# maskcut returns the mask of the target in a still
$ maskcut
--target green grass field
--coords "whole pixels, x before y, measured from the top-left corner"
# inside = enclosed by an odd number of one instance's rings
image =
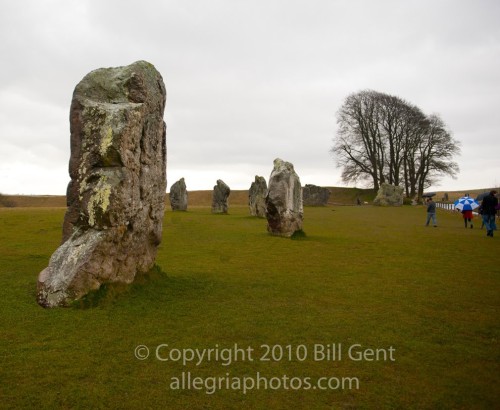
[[[304,231],[307,237],[293,240],[267,235],[265,220],[248,217],[246,207],[230,207],[230,215],[211,215],[208,207],[195,207],[184,213],[165,212],[163,243],[159,250],[156,269],[130,287],[110,287],[69,308],[43,310],[35,301],[36,278],[60,242],[64,209],[0,209],[0,408],[76,409],[137,408],[200,409],[312,409],[365,408],[492,409],[500,404],[500,251],[500,232],[491,240],[479,226],[464,230],[460,214],[438,210],[438,228],[424,227],[425,207],[384,208],[347,206],[305,209]],[[175,357],[185,349],[219,352],[219,357],[184,364]],[[322,360],[318,345],[340,345],[342,360]],[[190,389],[180,387],[176,381],[187,374],[198,379]],[[329,378],[331,388],[319,389],[318,379]],[[141,345],[148,347],[150,355],[143,361],[134,356],[148,353]],[[235,346],[246,349],[246,354],[236,352]]]

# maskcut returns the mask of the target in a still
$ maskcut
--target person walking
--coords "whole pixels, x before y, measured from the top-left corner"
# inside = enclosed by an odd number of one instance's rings
[[[497,229],[495,220],[496,216],[496,209],[498,205],[497,190],[491,190],[489,195],[485,196],[481,204],[483,221],[487,231],[487,236],[493,237],[493,232]]]
[[[462,211],[461,211],[464,221],[465,228],[467,228],[467,222],[469,222],[471,230],[473,227],[473,214],[472,210],[464,210]]]
[[[429,226],[429,223],[432,218],[434,228],[435,227],[437,227],[436,214],[436,203],[431,199],[433,198],[428,198],[427,201],[427,215],[426,226]]]

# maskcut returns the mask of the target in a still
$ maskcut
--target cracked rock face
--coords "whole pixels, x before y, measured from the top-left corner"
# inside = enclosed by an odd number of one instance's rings
[[[265,199],[267,191],[267,184],[265,179],[261,176],[255,176],[255,181],[251,185],[249,192],[249,205],[250,215],[259,217],[264,219],[266,211],[266,206]]]
[[[166,128],[163,118],[166,99],[166,92],[162,77],[150,62],[140,61],[124,67],[98,69],[86,75],[74,90],[70,111],[71,151],[69,170],[71,179],[67,191],[67,210],[64,221],[62,245],[54,252],[47,267],[39,274],[37,290],[37,302],[44,307],[65,306],[105,283],[117,282],[131,283],[137,274],[148,272],[154,264],[157,248],[161,240],[166,188]]]
[[[303,216],[303,212],[302,189],[299,177],[296,173],[292,164],[278,158],[274,160],[274,167],[270,176],[266,200],[266,217],[268,222],[267,229],[270,234],[279,236],[290,237],[297,231],[302,230]]]

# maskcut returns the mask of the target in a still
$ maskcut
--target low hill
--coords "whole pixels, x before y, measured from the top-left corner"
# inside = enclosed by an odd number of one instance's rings
[[[479,194],[490,191],[494,189],[498,191],[500,190],[499,188],[481,188],[483,189],[478,189],[458,191],[437,191],[434,200],[440,201],[444,201],[445,195],[447,192],[448,196],[448,202],[453,202],[462,197],[466,195],[470,196],[472,198],[476,198]]]
[[[0,194],[0,207],[66,207],[66,196],[46,195],[29,196],[27,195],[6,195]]]
[[[66,207],[66,200],[65,196],[46,195],[33,196],[17,195],[4,195],[0,194],[0,207]],[[355,205],[358,198],[363,203],[371,203],[376,195],[373,189],[366,189],[343,187],[327,187],[331,192],[329,200],[329,205]],[[211,206],[212,190],[200,190],[198,191],[188,191],[188,206]],[[435,200],[442,201],[446,192],[448,195],[448,200],[452,202],[468,193],[473,199],[480,193],[489,191],[493,188],[484,188],[464,191],[436,191]],[[229,204],[243,206],[248,204],[248,190],[232,190],[229,199]],[[167,193],[167,206],[170,207],[169,199]]]
[[[66,200],[65,196],[44,195],[38,196],[12,195],[0,195],[0,207],[66,207]],[[370,202],[374,199],[375,195],[372,189],[347,188],[343,187],[327,187],[332,192],[328,204],[335,205],[351,205],[355,204],[358,197],[363,202]],[[200,190],[196,191],[188,191],[188,206],[211,206],[212,196],[212,190]],[[243,206],[248,204],[248,190],[232,190],[229,199],[229,204]],[[170,207],[169,197],[167,193],[167,206]]]
[[[339,187],[327,187],[331,192],[329,203],[331,205],[351,205],[356,204],[356,199],[359,197],[361,201],[371,202],[374,199],[375,195],[372,189],[347,188]],[[212,190],[202,190],[200,191],[188,191],[188,206],[211,206],[212,196]],[[231,190],[229,198],[229,205],[248,205],[248,190]],[[167,194],[167,205],[170,206],[170,205]]]

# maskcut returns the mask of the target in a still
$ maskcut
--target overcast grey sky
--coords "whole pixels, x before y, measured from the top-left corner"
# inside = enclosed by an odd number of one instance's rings
[[[188,190],[209,189],[221,178],[233,189],[247,189],[257,173],[268,179],[276,156],[293,163],[302,183],[339,187],[341,170],[337,168],[329,152],[337,128],[335,115],[347,95],[367,88],[396,95],[420,107],[427,114],[438,113],[462,145],[462,155],[456,159],[462,169],[457,179],[445,178],[435,190],[473,189],[500,185],[500,2],[496,0],[282,0],[138,0],[20,0],[0,2],[0,75],[0,193],[64,194],[68,183],[69,139],[69,108],[74,87],[91,69],[126,65],[138,60],[149,60],[163,76],[167,90],[167,187],[185,176]]]

